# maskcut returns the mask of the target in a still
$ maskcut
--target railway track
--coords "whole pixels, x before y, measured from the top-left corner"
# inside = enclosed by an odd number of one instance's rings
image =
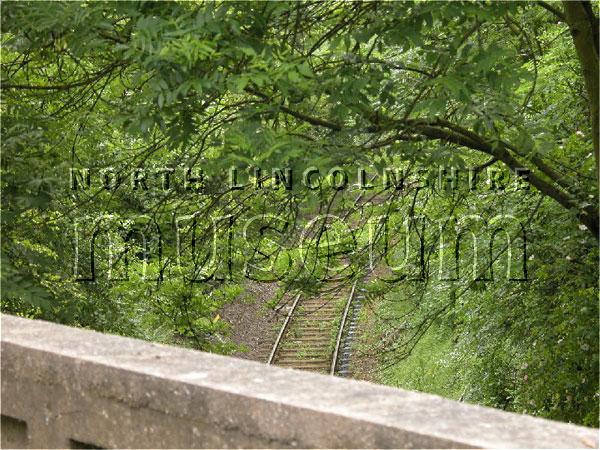
[[[358,279],[349,287],[335,289],[331,294],[306,298],[301,292],[296,294],[290,306],[268,358],[267,363],[279,366],[335,375],[339,371],[340,361],[348,357],[349,347],[344,348],[344,341],[345,333],[357,292],[356,286]],[[347,363],[343,371],[347,373]]]
[[[335,375],[346,376],[350,375],[349,364],[352,344],[365,289],[357,289],[358,277],[350,287],[343,288],[335,295],[329,295],[305,298],[302,293],[297,293],[287,313],[267,360],[268,364]],[[354,201],[355,205],[359,204],[365,192],[363,189]],[[342,219],[347,220],[349,212]]]

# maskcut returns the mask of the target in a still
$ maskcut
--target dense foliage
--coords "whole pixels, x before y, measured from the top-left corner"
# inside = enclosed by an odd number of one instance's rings
[[[2,311],[220,352],[232,350],[218,308],[241,295],[246,277],[280,283],[282,293],[293,288],[317,291],[331,278],[360,278],[369,264],[379,275],[370,280],[378,344],[367,350],[381,357],[382,380],[504,408],[592,425],[598,421],[598,5],[587,2],[474,3],[470,2],[89,2],[5,2],[2,6]],[[430,351],[428,368],[444,366],[452,376],[428,385],[428,377],[406,377],[406,363],[437,341],[442,351]],[[488,233],[484,252],[474,244],[452,245],[458,237],[482,229],[473,216],[502,228],[502,239]],[[402,190],[385,185],[382,174],[388,166],[406,171]],[[308,167],[318,167],[323,183],[313,190],[301,182]],[[349,188],[338,190],[340,179],[322,176],[337,166],[350,173]],[[272,169],[291,168],[295,182],[286,190],[283,169],[277,184]],[[464,183],[468,167],[483,180],[475,191]],[[353,186],[360,166],[373,187]],[[454,190],[446,178],[451,166],[462,173]],[[310,221],[323,213],[338,214],[338,218]],[[509,265],[513,280],[499,274]],[[231,187],[236,174],[242,190]]]

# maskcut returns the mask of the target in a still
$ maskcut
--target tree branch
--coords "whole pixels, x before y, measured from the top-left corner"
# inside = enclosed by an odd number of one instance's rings
[[[421,134],[431,139],[438,139],[450,142],[476,150],[481,151],[494,157],[506,164],[510,169],[514,170],[527,167],[519,161],[508,151],[507,146],[502,143],[496,146],[480,141],[475,141],[468,137],[464,136],[452,131],[445,130],[430,126],[421,126],[417,128]],[[586,226],[596,239],[599,239],[599,213],[597,208],[591,205],[582,208],[573,197],[544,180],[535,173],[531,172],[527,174],[520,173],[520,176],[526,177],[527,181],[541,192],[546,195],[552,198],[567,210],[575,210],[579,211],[578,215],[580,222]]]
[[[549,3],[545,1],[538,1],[537,4],[549,11],[562,21],[566,21],[564,14],[558,9],[553,6]]]
[[[596,239],[600,239],[599,234],[600,229],[598,209],[591,205],[583,207],[579,204],[575,196],[563,190],[530,171],[526,174],[515,170],[526,168],[525,164],[519,161],[510,151],[510,145],[503,142],[499,142],[493,145],[484,138],[471,131],[443,119],[437,119],[433,121],[409,119],[405,120],[393,120],[383,121],[386,125],[375,124],[367,128],[364,132],[375,133],[380,133],[394,129],[416,133],[430,140],[441,140],[485,153],[500,161],[524,178],[542,193],[552,198],[567,210],[577,210],[580,222],[586,226]],[[335,131],[343,131],[344,127],[340,124],[325,120],[295,111],[285,106],[279,105],[280,110],[290,115],[308,123]],[[246,88],[246,90],[268,102],[269,97],[251,88]],[[558,175],[552,171],[548,174],[543,170],[545,166],[540,167],[536,165],[537,169],[553,180]]]
[[[116,67],[122,64],[121,62],[116,62],[95,73],[91,76],[82,80],[71,83],[59,85],[26,85],[5,83],[4,81],[0,82],[0,90],[8,89],[27,90],[61,91],[88,85],[97,81],[104,76],[112,71]]]

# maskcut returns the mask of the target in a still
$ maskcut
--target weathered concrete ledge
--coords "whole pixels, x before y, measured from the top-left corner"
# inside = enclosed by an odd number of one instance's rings
[[[360,382],[268,366],[248,361],[166,346],[38,321],[2,315],[2,332],[2,444],[4,448],[22,446],[39,448],[84,446],[134,448],[251,447],[360,447],[364,448],[417,447],[598,447],[597,430],[459,403],[438,397]]]

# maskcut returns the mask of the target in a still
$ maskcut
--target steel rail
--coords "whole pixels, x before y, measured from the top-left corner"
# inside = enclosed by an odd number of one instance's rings
[[[341,344],[343,333],[349,310],[353,298],[358,280],[357,278],[353,283],[350,294],[346,303],[343,315],[340,324],[336,341],[335,349],[333,354],[330,371],[330,375],[335,375],[336,365],[337,367],[337,359],[339,351]]]
[[[300,291],[296,296],[290,310],[287,315],[282,326],[275,342],[272,349],[268,359],[267,364],[272,364],[276,353],[285,332],[288,326],[292,316],[296,308],[301,295]]]

